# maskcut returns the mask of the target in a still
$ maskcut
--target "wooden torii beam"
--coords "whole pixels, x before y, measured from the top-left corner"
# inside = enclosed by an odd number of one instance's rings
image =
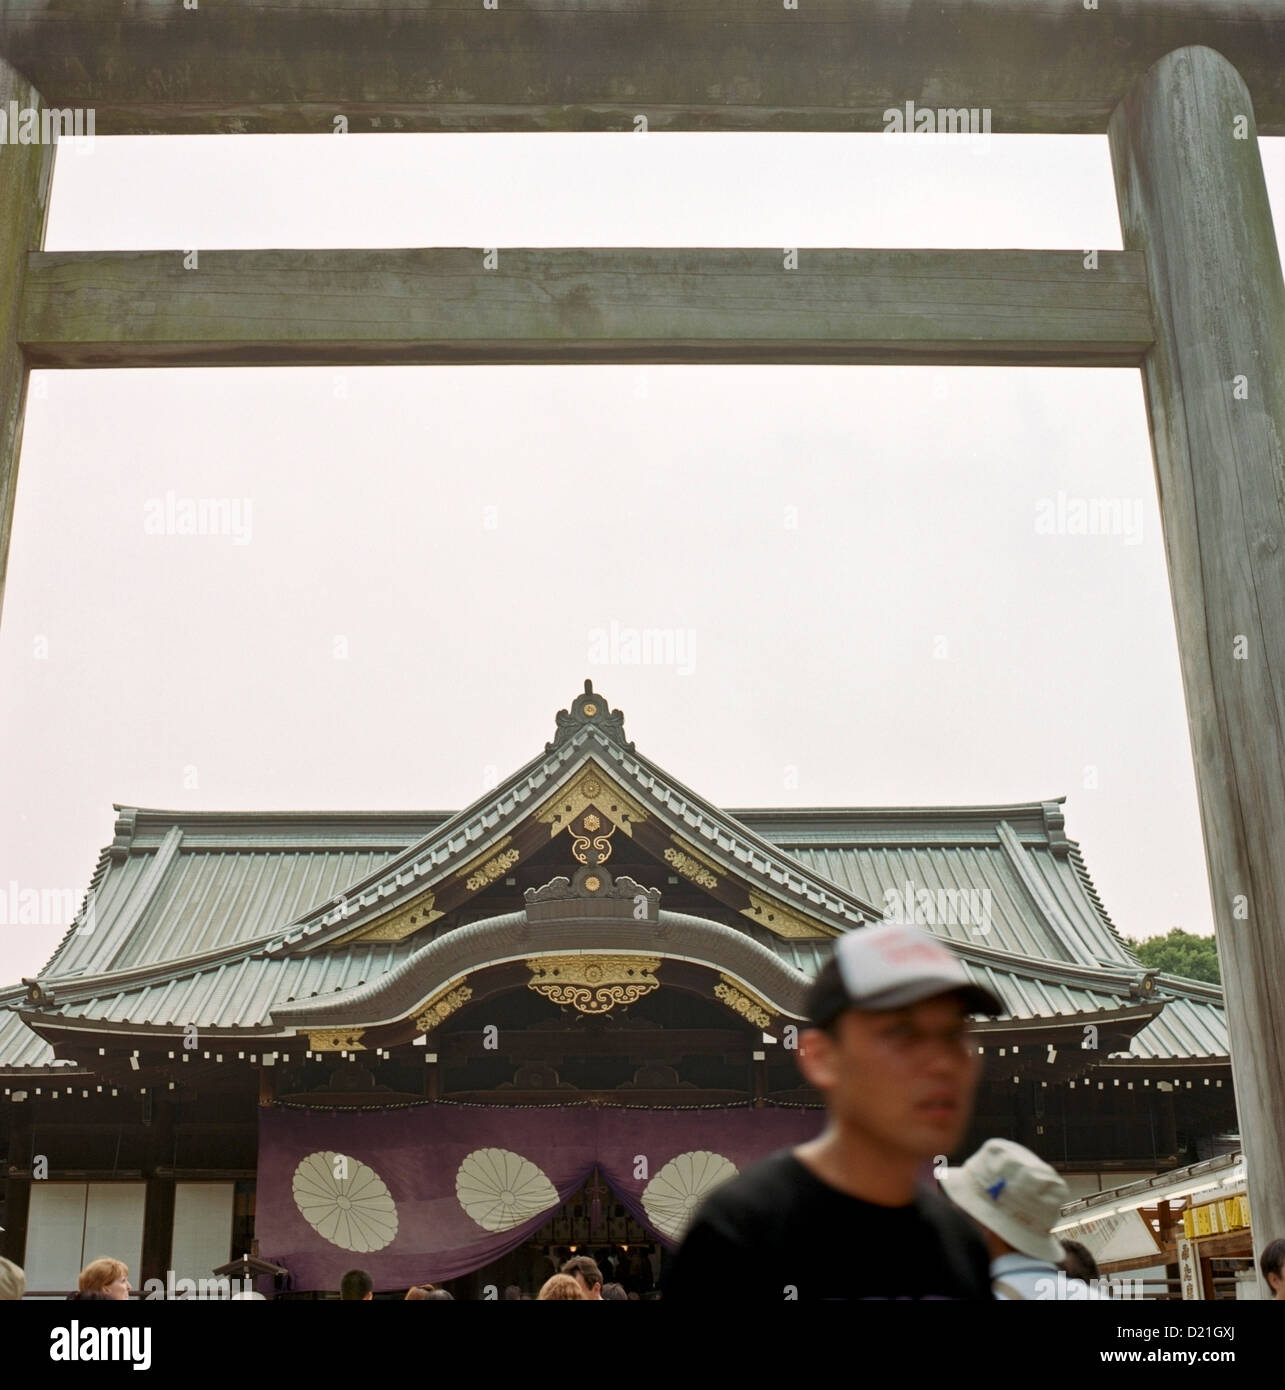
[[[1285,134],[1280,0],[798,0],[613,0],[457,0],[331,0],[270,4],[257,0],[131,0],[0,0],[0,51],[54,107],[95,106],[98,134],[327,132],[342,114],[353,131],[632,130],[639,114],[656,130],[881,131],[884,111],[912,100],[920,107],[991,108],[995,132],[1105,132],[1111,112],[1136,80],[1165,53],[1185,45],[1211,45],[1233,62],[1250,86],[1261,134]]]
[[[93,108],[96,133],[332,130],[341,115],[353,130],[560,130],[653,129],[880,130],[888,108],[987,108],[994,132],[1108,131],[1127,249],[1075,270],[1072,252],[803,252],[799,270],[757,264],[758,251],[500,252],[553,286],[547,305],[465,251],[210,252],[188,283],[174,253],[48,255],[41,250],[53,150],[46,144],[0,144],[0,581],[7,551],[27,377],[32,362],[61,366],[386,361],[842,361],[1142,365],[1232,1042],[1233,1068],[1257,1246],[1285,1231],[1285,712],[1285,292],[1256,138],[1285,132],[1285,0],[987,0],[810,1],[795,10],[747,0],[497,0],[403,0],[393,9],[363,0],[316,0],[304,9],[233,0],[188,10],[170,0],[133,0],[125,14],[92,0],[0,0],[0,110]],[[328,282],[370,298],[338,310]],[[474,257],[452,289],[444,274],[459,256]]]
[[[181,252],[33,253],[27,257],[19,341],[31,367],[444,363],[756,362],[1107,366],[1140,365],[1153,338],[1144,259],[1140,252],[1097,252],[1096,269],[1086,269],[1083,251],[798,250],[798,268],[786,271],[783,249],[503,249],[493,253],[459,248],[423,250],[288,250],[200,252],[194,269]]]

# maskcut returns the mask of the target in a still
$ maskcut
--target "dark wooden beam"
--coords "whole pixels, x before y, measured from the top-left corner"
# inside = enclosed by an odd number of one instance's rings
[[[1217,1259],[1248,1259],[1253,1257],[1252,1241],[1249,1230],[1244,1230],[1211,1237],[1202,1237],[1196,1241],[1200,1258]],[[1177,1260],[1176,1245],[1166,1244],[1161,1251],[1154,1254],[1117,1261],[1105,1262],[1100,1266],[1104,1275],[1112,1276],[1162,1264],[1174,1264]]]
[[[173,1173],[175,1108],[172,1103],[157,1098],[152,1100],[146,1142],[144,1169],[146,1184],[142,1248],[142,1264],[137,1283],[140,1287],[153,1278],[165,1281],[172,1253],[175,1200],[175,1181]]]
[[[181,252],[35,253],[28,257],[19,338],[30,366],[63,368],[431,363],[796,363],[1120,366],[1138,365],[1153,339],[1143,255],[1100,252],[1096,269],[1087,269],[1080,251],[799,250],[797,269],[785,269],[782,249],[500,249],[496,269],[486,269],[481,249],[202,251],[196,268],[186,268]]]
[[[1089,10],[1078,0],[805,0],[793,8],[760,0],[502,0],[490,10],[479,0],[311,0],[307,5],[218,0],[189,9],[179,0],[0,0],[0,52],[35,82],[53,107],[95,107],[98,133],[331,132],[341,114],[354,131],[633,130],[640,114],[654,130],[881,131],[885,110],[912,100],[920,107],[990,107],[995,131],[1103,132],[1112,109],[1136,79],[1166,51],[1207,43],[1223,52],[1246,78],[1264,134],[1285,134],[1285,93],[1279,56],[1285,46],[1285,12],[1278,0],[1104,0]]]
[[[4,1103],[8,1113],[7,1170],[3,1176],[5,1183],[5,1229],[0,1235],[0,1254],[22,1267],[24,1263],[30,1196],[34,1106],[29,1101]]]
[[[688,1055],[709,1055],[734,1054],[748,1060],[751,1050],[763,1047],[749,1030],[684,1029],[669,1030],[658,1028],[587,1033],[574,1030],[503,1030],[502,1048],[491,1057],[546,1060],[569,1058],[629,1056],[635,1054],[657,1060]],[[444,1061],[487,1056],[481,1031],[450,1034],[439,1039],[436,1049]]]
[[[656,1107],[703,1105],[720,1105],[744,1101],[752,1097],[748,1091],[706,1089],[678,1087],[660,1090],[624,1089],[600,1090],[579,1089],[559,1090],[478,1090],[451,1092],[441,1097],[446,1101],[500,1106],[505,1105],[561,1105],[590,1102],[611,1106]]]

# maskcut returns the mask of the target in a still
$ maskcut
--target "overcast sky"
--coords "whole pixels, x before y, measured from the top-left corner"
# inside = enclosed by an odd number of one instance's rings
[[[722,807],[966,805],[1059,798],[1109,912],[1126,935],[1213,928],[1140,375],[1134,370],[596,366],[38,372],[30,390],[0,648],[0,983],[37,972],[60,938],[66,921],[19,922],[12,889],[84,891],[99,849],[112,839],[113,803],[184,809],[458,809],[541,750],[586,675],[624,715],[639,750]],[[994,136],[972,145],[950,137],[855,135],[533,135],[97,138],[91,151],[59,150],[47,249],[405,246],[922,246],[1120,249],[1106,138]],[[183,508],[201,498],[226,501],[232,534],[181,535]],[[1072,534],[1075,505],[1101,497],[1118,505],[1114,534]],[[1285,215],[1284,142],[1261,141],[1278,229]],[[667,633],[670,660],[635,665],[629,630]]]

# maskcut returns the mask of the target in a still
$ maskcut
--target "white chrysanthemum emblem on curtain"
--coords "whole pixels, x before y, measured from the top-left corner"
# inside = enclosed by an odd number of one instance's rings
[[[695,1209],[707,1194],[722,1183],[737,1175],[738,1168],[725,1156],[709,1151],[690,1151],[676,1156],[655,1174],[642,1193],[641,1202],[653,1226],[668,1238],[678,1239],[685,1229]]]
[[[349,1156],[320,1150],[308,1156],[295,1169],[292,1185],[293,1197],[300,1214],[327,1241],[344,1250],[365,1253],[381,1250],[395,1238],[398,1228],[396,1205],[387,1187],[377,1173],[367,1165]]]
[[[456,1176],[457,1199],[467,1215],[483,1229],[493,1233],[508,1230],[559,1204],[559,1197],[552,1183],[539,1167],[521,1155],[499,1148],[473,1150],[461,1163]]]

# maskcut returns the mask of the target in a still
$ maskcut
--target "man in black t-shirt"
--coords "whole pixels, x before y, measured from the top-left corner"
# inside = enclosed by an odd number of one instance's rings
[[[805,1077],[825,1097],[828,1123],[818,1138],[755,1163],[711,1193],[699,1208],[663,1280],[665,1302],[897,1299],[991,1299],[988,1254],[975,1228],[923,1179],[928,1163],[953,1151],[967,1129],[979,1067],[967,1015],[1004,1012],[996,996],[971,981],[961,962],[932,935],[908,924],[882,923],[845,934],[812,986],[806,1007],[811,1026],[799,1036],[799,1066]]]

